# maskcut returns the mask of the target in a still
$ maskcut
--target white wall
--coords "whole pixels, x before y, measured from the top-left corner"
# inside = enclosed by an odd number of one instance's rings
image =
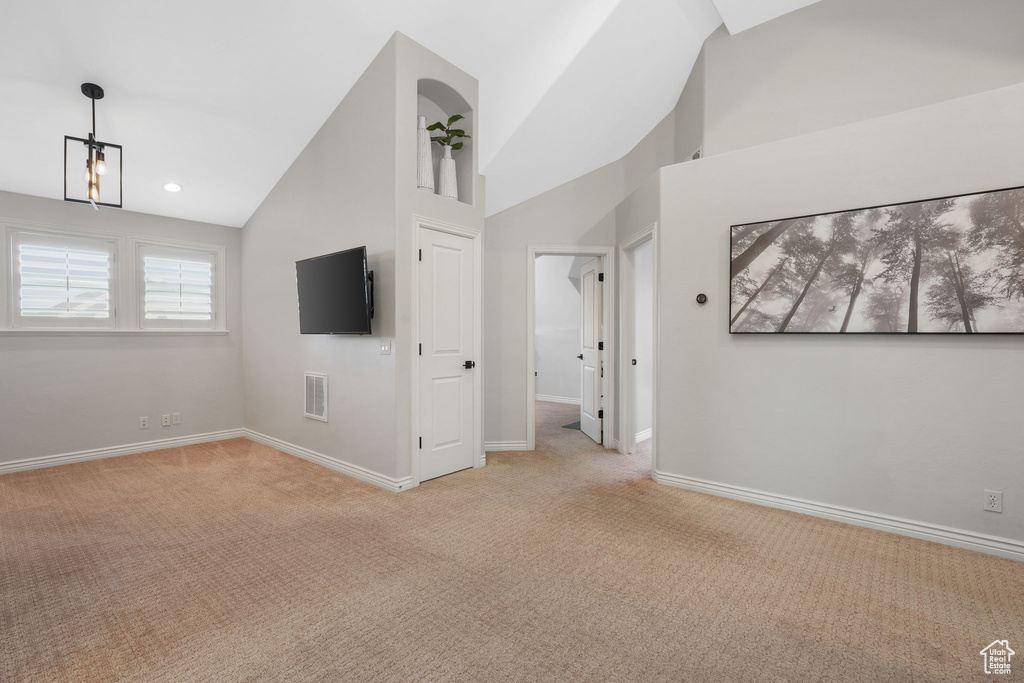
[[[653,241],[647,241],[633,250],[634,282],[634,356],[638,362],[634,370],[635,411],[634,420],[635,433],[641,435],[651,430],[653,422],[653,359],[654,337],[653,258],[654,254]]]
[[[703,48],[692,69],[672,115],[674,120],[674,157],[670,164],[690,160],[694,152],[704,144],[705,88],[706,56]]]
[[[487,218],[485,352],[489,365],[485,376],[485,436],[488,441],[525,440],[526,347],[518,328],[525,317],[525,250],[527,244],[614,245],[642,229],[658,218],[657,188],[644,185],[659,168],[687,160],[695,148],[703,144],[705,156],[836,126],[1024,81],[1024,44],[1017,35],[1024,20],[1024,4],[1011,0],[990,0],[981,11],[976,3],[935,0],[824,0],[733,36],[722,28],[708,39],[673,112],[624,158]]]
[[[657,227],[660,219],[660,174],[656,172],[616,207],[615,216],[616,244],[623,244],[651,225]],[[615,332],[617,338],[621,338],[623,331],[621,317],[618,308],[618,292],[615,292],[617,306]],[[622,396],[622,372],[616,372],[615,396]],[[619,263],[616,281],[621,282],[623,275],[622,263]],[[651,267],[658,256],[651,245]],[[653,370],[653,359],[647,365]],[[670,295],[668,301],[676,300]],[[616,425],[616,435],[618,430]]]
[[[902,111],[1024,81],[1024,42],[1020,39],[1024,18],[1024,4],[1016,0],[987,0],[980,2],[949,0],[824,0],[732,36],[723,27],[709,37],[704,46],[705,92],[704,131],[706,154],[716,154]]]
[[[244,227],[245,329],[246,428],[407,484],[412,448],[412,362],[417,333],[412,327],[412,310],[416,285],[418,232],[414,227],[414,215],[483,230],[483,186],[473,145],[462,149],[469,174],[459,184],[476,203],[453,202],[416,188],[416,145],[417,113],[422,103],[417,87],[419,79],[436,79],[458,92],[452,99],[477,108],[476,81],[402,34],[396,32]],[[294,261],[361,245],[367,246],[369,267],[375,271],[375,314],[372,337],[299,335]],[[303,417],[303,371],[323,372],[329,375],[329,423]],[[381,354],[381,339],[393,340],[391,355]]]
[[[579,269],[574,256],[544,255],[537,258],[535,268],[535,346],[537,379],[535,384],[536,396],[579,402],[581,398],[581,363],[575,356],[581,352],[581,302]]]
[[[627,209],[628,221],[657,212],[657,183],[650,183],[651,176],[659,167],[673,162],[675,121],[671,114],[624,158],[486,219],[484,352],[487,365],[485,372],[485,412],[484,429],[486,441],[526,441],[527,350],[524,329],[526,322],[527,245],[578,245],[615,247],[622,238],[617,232],[618,206],[634,192],[646,198],[634,216]],[[606,424],[616,439],[618,426]],[[618,340],[617,324],[613,333]],[[638,231],[648,224],[635,226]]]
[[[728,335],[729,225],[1007,187],[1021,184],[1024,154],[1024,84],[668,168],[661,171],[661,263],[659,291],[674,294],[661,300],[661,349],[660,376],[673,379],[659,383],[659,468],[662,472],[1024,541],[1024,426],[1019,389],[1024,385],[1021,337],[794,336],[732,336]],[[983,489],[1004,491],[1003,514],[982,511]],[[699,291],[707,291],[711,302],[701,308],[692,299]]]
[[[622,181],[621,167],[611,166],[600,170],[486,219],[485,259],[484,264],[485,292],[484,320],[485,394],[484,434],[486,442],[527,441],[527,341],[526,337],[527,247],[531,244],[545,245],[568,244],[611,245],[614,240],[614,210]]]
[[[0,217],[51,225],[225,246],[226,252],[227,336],[124,334],[82,335],[0,335],[0,463],[32,458],[240,428],[243,424],[241,353],[241,233],[240,229],[111,209],[96,211],[89,206],[29,196],[0,192]],[[182,424],[160,427],[160,414],[181,412]],[[138,429],[138,417],[150,416],[150,428]]]
[[[395,337],[395,285],[396,213],[395,164],[395,46],[389,41],[243,228],[244,336],[245,425],[252,430],[391,477],[396,477],[396,348],[391,355],[381,355],[380,340]],[[369,268],[375,272],[375,313],[372,336],[299,335],[295,264],[296,260],[366,245]],[[329,377],[329,423],[303,417],[303,372],[325,372]]]
[[[452,202],[416,189],[415,141],[420,79],[434,79],[447,85],[433,90],[437,103],[467,114],[467,128],[472,129],[477,107],[477,81],[401,34],[394,35],[242,230],[114,210],[96,212],[86,206],[0,193],[1,217],[226,246],[228,335],[181,335],[0,336],[0,462],[243,427],[408,484],[413,447],[411,402],[414,337],[411,312],[417,283],[414,215],[478,230],[483,230],[483,184],[473,143],[462,149],[460,191],[474,203]],[[369,266],[375,273],[376,313],[371,337],[299,335],[294,261],[361,245],[367,246]],[[330,378],[330,423],[303,418],[303,372],[326,372]],[[182,425],[159,428],[160,413],[182,412]],[[154,426],[138,431],[138,416],[149,415]],[[381,338],[393,339],[391,355],[381,354]]]
[[[419,389],[412,350],[416,348],[419,331],[412,328],[419,284],[418,257],[419,231],[414,227],[418,217],[483,232],[485,191],[483,177],[479,175],[478,128],[476,123],[478,107],[478,85],[475,79],[401,33],[396,33],[393,39],[396,52],[396,78],[393,86],[396,93],[394,140],[396,204],[395,225],[395,317],[397,404],[395,467],[399,477],[411,476],[412,458],[418,453],[417,430],[412,394]],[[459,125],[473,137],[455,154],[458,173],[459,202],[418,189],[416,185],[416,125],[421,99],[418,95],[421,80],[429,90],[432,101],[446,113],[463,113],[466,117]],[[480,426],[474,447],[483,452],[483,434]],[[485,371],[486,358],[478,359],[477,375]],[[435,144],[435,156],[440,154]]]

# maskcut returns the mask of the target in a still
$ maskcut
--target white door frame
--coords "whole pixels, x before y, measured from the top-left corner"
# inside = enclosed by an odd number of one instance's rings
[[[657,470],[658,434],[658,401],[660,338],[660,314],[658,292],[659,250],[657,223],[653,223],[618,245],[621,280],[619,293],[620,309],[620,344],[619,367],[623,368],[620,384],[621,391],[619,408],[621,436],[619,446],[620,453],[629,454],[635,452],[635,429],[634,425],[635,405],[634,374],[631,370],[631,359],[635,357],[634,351],[635,325],[635,275],[633,259],[630,252],[648,241],[652,242],[652,271],[653,333],[654,343],[652,353],[652,441],[651,445],[652,475]]]
[[[612,449],[614,441],[613,427],[615,423],[616,405],[614,393],[615,379],[614,305],[615,283],[615,247],[573,245],[527,245],[527,384],[526,391],[527,437],[527,450],[531,451],[536,449],[535,430],[535,411],[536,363],[535,354],[536,294],[535,269],[537,256],[550,255],[588,256],[601,258],[601,270],[604,274],[604,286],[602,292],[602,337],[605,347],[601,360],[604,373],[602,384],[604,419],[602,426],[602,445]]]
[[[473,309],[474,317],[473,342],[473,358],[475,365],[473,371],[473,441],[474,467],[482,467],[485,463],[482,423],[483,409],[482,398],[483,357],[482,350],[482,293],[483,235],[481,231],[432,219],[413,215],[413,225],[415,240],[413,254],[414,261],[413,296],[411,315],[411,327],[414,337],[408,352],[411,359],[410,402],[412,417],[410,439],[410,473],[414,486],[421,484],[420,473],[421,452],[419,443],[420,429],[420,366],[419,362],[420,306],[418,249],[420,229],[423,228],[473,239],[474,253],[473,269],[474,273]]]

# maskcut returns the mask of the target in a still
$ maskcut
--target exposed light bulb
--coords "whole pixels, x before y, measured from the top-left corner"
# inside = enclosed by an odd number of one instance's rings
[[[102,152],[98,152],[95,166],[96,172],[99,176],[104,176],[107,172],[104,153]]]
[[[87,183],[91,183],[93,179],[92,178],[91,167],[90,160],[86,160],[86,168],[84,176],[84,179]]]
[[[89,198],[93,201],[98,202],[100,197],[99,192],[98,184],[90,182],[89,187]]]

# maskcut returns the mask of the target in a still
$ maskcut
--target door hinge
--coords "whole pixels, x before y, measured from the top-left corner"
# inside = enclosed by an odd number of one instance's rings
[[[422,356],[422,343],[419,343],[418,348],[419,346],[419,355]],[[635,362],[634,363],[635,365]]]
[[[421,261],[422,261],[422,249],[419,249],[419,253],[418,260]]]
[[[603,410],[599,410],[598,414],[598,418],[601,419],[603,419]]]
[[[419,437],[419,449],[422,449],[422,437]]]
[[[600,282],[604,282],[605,276],[604,278],[604,273],[599,273],[598,276],[598,281]]]
[[[604,342],[599,342],[598,346],[598,350],[604,350]]]

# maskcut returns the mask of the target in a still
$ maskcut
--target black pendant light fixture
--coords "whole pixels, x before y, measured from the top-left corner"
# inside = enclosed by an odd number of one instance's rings
[[[87,138],[64,136],[64,201],[90,204],[97,209],[101,206],[122,208],[122,146],[113,143],[103,142],[96,138],[96,101],[104,97],[104,89],[94,83],[82,83],[81,92],[92,101],[92,129]]]

